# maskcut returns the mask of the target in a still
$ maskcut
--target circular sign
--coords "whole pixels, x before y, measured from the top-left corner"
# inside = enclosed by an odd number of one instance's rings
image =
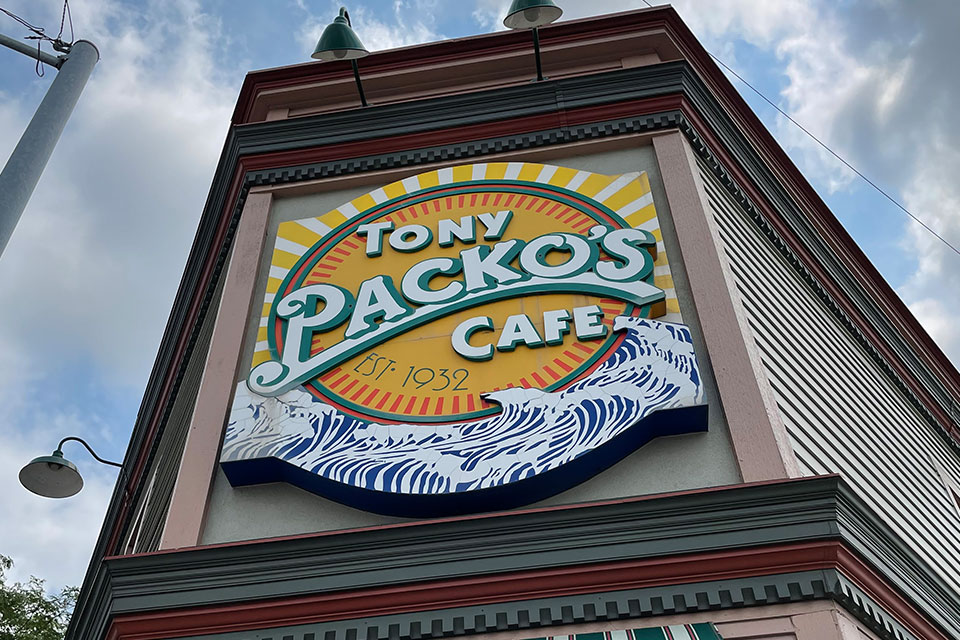
[[[525,163],[491,163],[440,169],[386,185],[322,215],[279,224],[251,370],[237,389],[222,449],[222,467],[233,485],[283,480],[359,508],[397,515],[439,515],[508,507],[533,502],[582,481],[654,437],[702,430],[706,423],[703,389],[688,328],[651,319],[678,310],[646,175],[605,176],[563,167]]]
[[[650,315],[629,302],[609,297],[572,292],[519,296],[457,311],[385,341],[326,371],[303,386],[316,397],[354,415],[378,421],[427,422],[459,421],[480,418],[499,410],[482,394],[512,387],[536,388],[550,391],[561,389],[583,375],[617,344],[618,337],[610,330],[617,315]],[[445,187],[397,198],[363,213],[305,254],[278,291],[278,299],[310,284],[332,284],[356,292],[364,281],[383,275],[396,282],[427,257],[460,260],[461,250],[515,239],[525,244],[548,234],[586,235],[591,228],[623,226],[614,213],[562,191],[496,181]],[[451,349],[451,337],[458,325],[478,315],[492,319],[492,326],[474,334],[473,341],[498,343],[491,359],[473,362]],[[599,308],[594,318],[600,329],[579,339],[568,323],[560,340],[546,340],[545,319],[564,311],[572,321],[574,309]],[[541,340],[508,345],[500,339],[511,317],[526,316]],[[336,330],[314,334],[308,348],[311,357],[344,340],[346,326]],[[268,337],[271,349],[279,358],[284,348],[284,322],[273,312]],[[371,238],[357,231],[373,224],[393,228],[379,237],[377,251],[370,251]],[[570,249],[546,252],[543,263],[557,267],[573,260]],[[459,277],[437,273],[430,283],[431,290],[443,290]],[[486,228],[499,212],[504,228]]]

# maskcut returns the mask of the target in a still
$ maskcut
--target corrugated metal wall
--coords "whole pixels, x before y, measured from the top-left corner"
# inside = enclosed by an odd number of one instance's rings
[[[960,457],[927,422],[856,341],[746,214],[707,166],[701,166],[701,175],[731,268],[772,388],[799,463],[806,475],[840,473],[890,525],[899,530],[904,540],[956,587],[960,587],[960,512],[942,476],[943,472],[960,483]]]

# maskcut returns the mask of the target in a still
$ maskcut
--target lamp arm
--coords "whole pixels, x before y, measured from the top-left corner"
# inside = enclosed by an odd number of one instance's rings
[[[537,77],[537,82],[542,81],[545,79],[542,72],[541,53],[540,48],[539,31],[539,27],[533,27],[532,30],[533,39],[535,54]]]
[[[62,449],[63,444],[69,441],[74,441],[78,442],[84,446],[94,459],[101,463],[115,467],[122,468],[122,464],[106,460],[97,455],[95,451],[81,438],[70,436],[61,440],[57,447],[58,451]]]
[[[356,59],[351,60],[352,68],[354,74],[355,80],[357,87],[362,106],[367,108],[368,103],[365,97],[365,94],[363,89],[358,66]]]

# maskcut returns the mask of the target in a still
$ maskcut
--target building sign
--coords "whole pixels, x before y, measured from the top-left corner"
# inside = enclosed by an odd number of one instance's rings
[[[681,324],[654,320],[668,313],[678,321],[679,313],[646,174],[607,176],[555,166],[525,163],[490,163],[437,170],[390,184],[318,217],[282,223],[278,228],[253,363],[245,382],[239,383],[223,447],[222,467],[233,485],[284,480],[359,508],[397,515],[435,515],[510,507],[535,501],[581,482],[657,436],[706,429],[706,406],[689,330]]]

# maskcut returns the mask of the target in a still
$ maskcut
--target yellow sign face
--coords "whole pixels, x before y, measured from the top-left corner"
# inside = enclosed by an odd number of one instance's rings
[[[342,412],[379,423],[464,422],[498,411],[482,394],[512,387],[561,390],[606,360],[624,338],[611,329],[617,316],[654,317],[678,311],[666,257],[657,247],[661,239],[646,174],[607,176],[554,166],[524,163],[491,163],[434,171],[385,186],[322,216],[280,224],[250,381],[252,391],[274,396],[296,385]]]

